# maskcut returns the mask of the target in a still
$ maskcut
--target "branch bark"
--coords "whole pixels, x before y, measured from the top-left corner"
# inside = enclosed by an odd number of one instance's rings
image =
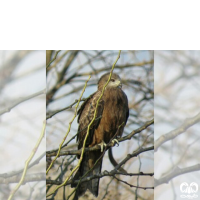
[[[162,184],[166,184],[172,179],[183,174],[190,173],[190,172],[199,171],[200,169],[200,163],[198,164],[196,164],[196,165],[184,168],[180,169],[182,168],[177,167],[170,173],[167,175],[159,179],[155,179],[154,184],[155,182],[155,187],[156,187]]]
[[[199,113],[194,117],[190,118],[186,120],[185,121],[180,127],[163,135],[155,141],[155,153],[161,145],[168,141],[173,139],[179,135],[184,132],[189,128],[195,124],[200,121],[200,113]]]
[[[148,121],[141,127],[133,131],[128,135],[119,139],[118,138],[118,142],[122,142],[126,140],[130,140],[132,137],[134,135],[141,132],[142,131],[154,123],[154,119],[153,119],[149,121]],[[80,155],[82,151],[82,149],[78,150],[69,150],[71,151],[61,150],[61,151],[58,157],[62,156],[71,155]],[[95,146],[87,148],[85,148],[84,152],[99,150],[100,148],[100,146],[99,145],[95,145]],[[49,157],[56,156],[57,154],[57,149],[56,151],[54,150],[55,151],[50,151],[46,153],[46,156]],[[111,143],[109,144],[107,144],[106,148],[113,147],[113,144]]]

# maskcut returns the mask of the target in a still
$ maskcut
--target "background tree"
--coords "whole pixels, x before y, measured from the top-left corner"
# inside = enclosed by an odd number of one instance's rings
[[[9,195],[13,192],[20,180],[25,167],[25,163],[32,154],[34,156],[27,169],[26,175],[23,182],[20,186],[19,190],[14,194],[13,199],[45,199],[45,164],[45,154],[46,144],[45,140],[40,137],[42,130],[43,124],[45,117],[45,55],[45,51],[0,51],[0,120],[0,159],[1,163],[0,166],[1,170],[0,175],[0,199],[8,199]],[[36,144],[39,139],[40,138],[41,142],[40,144]]]
[[[180,187],[181,183],[186,182],[190,185],[191,182],[195,182],[199,185],[200,173],[199,174],[200,166],[200,160],[197,152],[199,152],[199,143],[200,137],[199,133],[200,125],[200,110],[199,106],[200,98],[199,91],[200,93],[200,81],[199,77],[200,73],[200,51],[155,51],[155,179],[155,199],[180,199],[181,192]]]
[[[110,151],[104,155],[100,184],[99,195],[97,199],[153,199],[153,117],[153,101],[154,97],[153,86],[153,51],[122,51],[119,59],[115,67],[114,72],[120,75],[122,79],[123,89],[128,96],[129,104],[130,114],[123,136],[120,140],[119,147],[113,147],[113,153]],[[47,165],[49,166],[57,153],[58,148],[66,134],[70,122],[74,115],[75,108],[83,88],[87,79],[91,75],[81,102],[90,95],[97,90],[97,81],[103,74],[110,71],[112,66],[118,55],[118,51],[47,51],[47,148]],[[63,183],[77,163],[76,154],[78,153],[75,138],[78,126],[76,117],[71,126],[71,130],[64,143],[59,158],[57,158],[47,175],[47,199],[72,199],[73,195],[69,197],[73,190],[70,186],[71,180],[67,182],[65,187],[60,188],[52,195],[48,195],[54,190],[57,185]],[[79,199],[95,199],[88,191],[87,193]]]

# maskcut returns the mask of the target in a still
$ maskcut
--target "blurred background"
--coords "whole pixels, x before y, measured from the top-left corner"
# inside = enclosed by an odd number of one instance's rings
[[[0,169],[0,199],[8,199],[9,194],[11,193],[20,179],[25,165],[25,161],[29,158],[41,134],[46,112],[45,87],[46,87],[45,73],[46,51],[0,51],[0,119],[0,162],[1,160]],[[27,175],[25,178],[25,182],[19,189],[14,196],[13,199],[17,200],[28,199],[46,199],[45,193],[46,193],[45,187],[46,183],[45,178],[45,157],[46,143],[45,138],[43,138],[30,164],[32,163],[32,167],[28,169]]]
[[[200,51],[154,51],[155,63],[155,113],[155,155],[154,159],[155,181],[155,200],[182,199],[181,196],[185,194],[180,190],[180,186],[184,181],[189,185],[193,182],[200,184],[200,161],[199,150],[200,136],[199,132],[200,128],[200,109],[199,105],[200,99]],[[196,195],[200,195],[199,190]],[[186,186],[182,189],[186,190]],[[195,190],[195,185],[192,189]]]
[[[128,160],[123,167],[129,173],[151,173],[155,172],[155,190],[131,187],[131,185],[145,188],[153,186],[154,182],[152,176],[133,176],[115,175],[118,179],[108,176],[101,178],[99,188],[99,195],[97,199],[115,199],[119,200],[126,199],[180,199],[183,194],[180,190],[180,186],[184,181],[189,185],[193,182],[200,184],[199,149],[200,110],[198,105],[200,101],[200,83],[199,79],[200,71],[200,51],[122,51],[114,71],[122,77],[123,89],[129,100],[130,115],[125,128],[123,136],[129,135],[134,130],[141,127],[155,116],[156,124],[154,137],[153,124],[141,132],[133,136],[131,140],[127,140],[112,148],[115,160],[119,163],[130,154],[142,147],[144,148],[153,146],[155,141],[155,154],[150,150]],[[67,131],[70,122],[74,115],[76,101],[80,96],[86,80],[91,76],[81,102],[87,97],[96,91],[98,79],[105,73],[109,72],[118,55],[118,51],[0,51],[0,145],[1,151],[0,158],[1,162],[0,167],[0,199],[6,199],[19,181],[25,164],[41,134],[44,119],[47,118],[47,138],[43,139],[34,157],[31,162],[33,166],[28,170],[25,183],[20,188],[12,199],[46,199],[45,181],[45,149],[49,152],[57,150]],[[47,184],[47,195],[56,187],[55,182],[62,183],[76,165],[78,160],[75,155],[58,157],[46,178],[53,181]],[[69,142],[62,150],[77,150],[76,140],[72,138],[77,132],[78,125],[76,117],[64,145]],[[61,188],[53,195],[47,199],[68,199],[72,191],[71,187],[69,185]],[[102,171],[114,169],[107,152],[104,157]],[[88,191],[80,200],[87,199],[91,200],[95,199]],[[47,157],[47,164],[52,161],[53,157]],[[155,80],[155,108],[154,105],[154,78]],[[45,96],[45,88],[47,84],[47,93]],[[152,70],[155,62],[155,72]],[[47,66],[45,73],[45,61]],[[195,194],[200,196],[199,191]]]
[[[52,152],[58,148],[68,130],[69,124],[74,115],[76,101],[80,96],[82,90],[87,79],[91,74],[91,77],[82,98],[86,98],[97,90],[97,83],[99,78],[105,73],[109,72],[118,55],[118,51],[69,51],[47,51],[46,55],[47,71],[47,136],[46,140],[47,144],[47,153]],[[130,115],[125,128],[123,136],[130,134],[134,130],[141,127],[148,121],[153,119],[154,115],[154,78],[153,74],[154,56],[153,51],[122,51],[119,59],[115,67],[114,72],[120,75],[123,85],[123,89],[127,96],[129,103]],[[99,197],[95,198],[88,192],[79,200],[106,199],[126,200],[139,199],[145,200],[148,199],[153,199],[153,189],[138,189],[130,185],[145,187],[153,187],[153,176],[129,176],[115,175],[120,179],[118,180],[112,177],[105,177],[101,178],[99,188]],[[128,154],[138,150],[142,145],[144,148],[153,146],[154,137],[153,136],[153,124],[141,132],[133,136],[132,139],[121,142],[119,146],[113,147],[113,156],[119,164]],[[56,181],[61,184],[67,176],[76,165],[78,160],[75,155],[59,157],[56,161],[47,175],[47,179],[52,181],[47,183],[47,195],[54,190]],[[140,172],[147,173],[154,173],[154,158],[153,151],[146,151],[138,156],[129,159],[123,167],[129,173],[136,173]],[[69,199],[72,190],[69,184],[65,187],[61,187],[53,196],[48,196],[47,199]],[[110,171],[114,168],[110,161],[107,152],[103,161],[102,172],[105,170]],[[76,134],[78,126],[76,117],[72,125],[71,130],[64,144],[69,141]],[[67,146],[64,147],[65,150],[77,150],[76,140],[72,139]],[[48,164],[54,158],[47,157]],[[127,182],[118,181],[122,180]]]

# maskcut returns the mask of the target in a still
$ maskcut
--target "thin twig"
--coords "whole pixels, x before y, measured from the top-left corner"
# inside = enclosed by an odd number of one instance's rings
[[[59,51],[56,51],[54,58],[49,62],[46,68],[48,69],[51,64],[55,59],[56,61],[56,58],[58,54],[61,50],[57,50]]]
[[[131,187],[139,188],[142,189],[146,190],[147,189],[154,189],[154,187],[147,187],[135,186],[127,182],[120,179],[115,176],[114,177],[114,178],[121,182],[130,186]]]
[[[44,89],[40,91],[31,95],[27,96],[28,97],[19,98],[10,106],[6,108],[5,108],[0,112],[0,116],[1,115],[5,113],[10,111],[10,110],[23,102],[33,98],[42,94],[45,94],[46,90],[47,89]]]
[[[175,167],[175,169],[173,169],[173,171],[167,175],[159,179],[155,179],[154,184],[155,184],[155,188],[156,187],[162,184],[166,184],[172,179],[183,174],[190,173],[190,172],[199,171],[200,169],[200,163],[198,164],[196,164],[196,165],[184,168]]]
[[[153,124],[154,120],[153,119],[149,121],[148,121],[141,127],[133,131],[128,135],[119,139],[118,140],[119,143],[124,141],[129,140],[134,136],[132,135],[137,135],[135,134],[139,133],[144,130],[149,126]],[[65,151],[67,150],[62,150],[59,155],[59,156],[74,155],[80,155],[82,151],[82,149],[78,150],[71,150]],[[92,147],[85,148],[85,152],[99,150],[100,148],[100,146],[98,145],[96,145]],[[57,153],[58,152],[54,150],[54,151],[47,152],[46,155],[47,157],[51,157],[56,155]],[[107,149],[109,147],[113,147],[113,144],[111,143],[106,145]]]
[[[46,121],[44,121],[42,131],[38,140],[28,159],[26,160],[24,170],[20,180],[16,187],[14,189],[9,196],[8,200],[11,200],[12,199],[14,195],[20,187],[24,181],[28,168],[28,166],[35,154],[43,138],[45,133]]]
[[[36,173],[34,174],[26,174],[26,176],[25,176],[22,184],[24,184],[28,182],[42,181],[46,181],[46,174],[44,173]],[[5,184],[7,185],[11,183],[19,183],[19,182],[21,178],[20,176],[16,176],[12,177],[6,178],[1,177],[0,180],[0,184]]]
[[[111,72],[110,70],[110,75],[108,80],[104,86],[102,90],[102,92],[98,100],[97,101],[97,102],[94,115],[93,118],[88,126],[87,131],[83,144],[81,155],[78,163],[76,167],[72,170],[70,174],[62,184],[56,187],[54,191],[48,195],[46,196],[49,196],[53,194],[57,190],[61,187],[65,185],[74,172],[80,167],[80,164],[82,161],[85,147],[87,138],[88,137],[90,128],[96,117],[98,105],[103,95],[104,91],[110,80],[112,75],[112,71],[113,71],[115,66],[117,62],[120,57],[120,55],[121,51],[120,50],[117,58],[115,62],[112,67]],[[59,156],[59,151],[58,154]]]
[[[87,84],[87,83],[91,77],[90,75],[88,79],[86,82],[81,94],[77,104],[75,108],[75,113],[72,119],[69,124],[68,130],[60,145],[59,144],[59,149],[55,158],[53,159],[46,172],[47,175],[52,166],[54,162],[58,157],[62,146],[66,139],[71,129],[71,125],[75,118],[77,114],[77,109],[81,100],[83,94],[86,88]]]
[[[161,145],[168,141],[173,139],[179,135],[184,132],[189,128],[195,124],[200,121],[200,113],[197,114],[197,115],[184,121],[184,123],[179,127],[172,131],[170,131],[170,132],[163,135],[155,141],[155,153]]]
[[[0,174],[0,177],[7,178],[17,175],[23,172],[24,169],[20,169],[20,170],[8,173]],[[35,165],[39,163],[39,162],[46,154],[46,152],[45,152],[40,156],[33,162],[28,166],[28,170],[29,169]]]

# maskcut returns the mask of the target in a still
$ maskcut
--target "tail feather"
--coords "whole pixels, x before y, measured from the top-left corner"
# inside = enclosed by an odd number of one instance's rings
[[[98,174],[101,172],[102,162],[102,157],[95,166],[94,165],[97,160],[98,160],[101,155],[101,152],[95,151],[97,152],[86,152],[84,156],[79,169],[75,175],[74,178],[74,180],[80,180],[81,177],[87,173],[86,177]],[[95,196],[97,197],[98,196],[99,182],[100,179],[98,177],[87,182],[80,183],[77,189],[73,200],[78,200],[78,197],[84,194],[85,193],[87,189]],[[73,183],[72,185],[71,183],[71,187],[75,187],[78,185]],[[94,168],[89,172],[88,171],[94,166]]]
[[[86,155],[83,156],[83,159],[80,166],[73,179],[76,180],[80,180],[80,179],[89,169],[88,160],[88,156],[86,152]],[[88,185],[87,187],[87,182],[82,182],[84,183],[79,184],[78,188],[77,188],[75,196],[79,196],[78,197],[82,195],[86,192]],[[74,183],[72,184],[71,185],[72,188],[77,187],[78,184]]]
[[[99,184],[100,179],[98,178],[93,179],[91,180],[88,188],[93,195],[97,197],[98,196]],[[96,165],[94,167],[90,174],[90,176],[100,174],[101,172],[102,163],[102,159],[100,159]],[[95,159],[94,165],[95,163],[99,158],[101,155],[101,154],[99,151],[98,154],[99,152],[98,159]]]

